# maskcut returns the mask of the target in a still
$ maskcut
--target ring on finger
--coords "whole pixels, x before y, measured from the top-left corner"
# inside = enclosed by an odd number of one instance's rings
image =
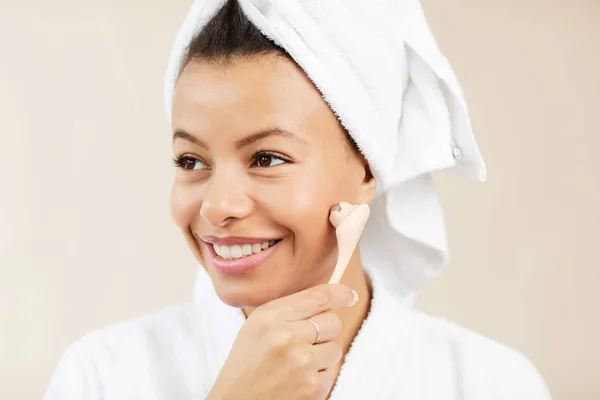
[[[314,340],[313,344],[316,344],[320,339],[320,329],[317,323],[310,318],[307,320],[312,323],[314,326],[316,330],[317,335],[315,340]]]

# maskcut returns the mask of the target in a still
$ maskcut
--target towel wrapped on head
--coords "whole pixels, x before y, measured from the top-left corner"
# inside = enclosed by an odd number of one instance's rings
[[[377,197],[371,208],[371,216],[360,241],[361,256],[365,269],[377,268],[384,276],[388,289],[406,300],[448,264],[448,248],[442,211],[436,195],[430,173],[437,170],[447,170],[463,177],[482,181],[486,179],[485,165],[473,136],[467,109],[460,86],[450,65],[437,46],[418,0],[239,0],[239,4],[247,17],[263,34],[285,50],[305,72],[320,92],[369,163],[377,183]],[[189,43],[227,1],[223,0],[195,0],[179,32],[171,54],[165,79],[165,100],[168,114],[170,118],[174,90]]]

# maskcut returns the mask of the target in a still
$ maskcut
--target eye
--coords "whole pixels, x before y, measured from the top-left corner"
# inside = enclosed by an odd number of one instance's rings
[[[264,168],[265,167],[273,167],[285,163],[290,162],[282,156],[267,152],[259,152],[254,156],[253,161],[253,166]]]
[[[209,168],[205,163],[198,159],[193,157],[180,155],[173,159],[173,164],[175,167],[190,171],[195,170],[205,170]]]

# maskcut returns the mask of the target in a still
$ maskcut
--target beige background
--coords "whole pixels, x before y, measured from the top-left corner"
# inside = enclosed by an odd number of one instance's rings
[[[172,172],[169,136],[162,100],[162,78],[170,45],[190,1],[141,0],[24,2],[0,0],[0,335],[0,399],[39,399],[63,349],[84,332],[190,298],[196,265],[167,212]],[[599,293],[600,185],[600,133],[597,117],[600,113],[600,1],[425,0],[424,4],[432,27],[463,84],[479,142],[488,164],[490,179],[485,186],[440,176],[438,182],[447,217],[453,256],[451,267],[423,294],[418,306],[436,315],[441,315],[519,349],[533,361],[547,380],[555,399],[600,399]]]

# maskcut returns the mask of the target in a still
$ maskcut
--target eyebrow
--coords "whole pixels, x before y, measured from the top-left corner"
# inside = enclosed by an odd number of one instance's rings
[[[238,150],[266,137],[273,136],[281,136],[305,143],[309,143],[306,140],[289,131],[276,127],[267,128],[253,133],[237,141],[235,144],[236,149]],[[178,138],[186,140],[198,146],[208,150],[208,145],[203,141],[191,134],[181,129],[176,129],[173,135],[173,142]]]

